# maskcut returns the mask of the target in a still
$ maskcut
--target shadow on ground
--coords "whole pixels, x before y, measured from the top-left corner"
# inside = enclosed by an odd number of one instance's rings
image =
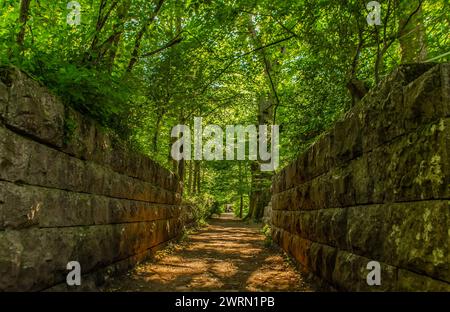
[[[170,252],[161,251],[155,259],[141,264],[127,274],[111,280],[103,290],[108,291],[312,291],[312,287],[306,284],[299,273],[287,262],[285,256],[277,249],[264,246],[264,237],[259,231],[259,227],[225,216],[211,221],[209,226],[194,234],[189,235],[188,243],[176,247]]]

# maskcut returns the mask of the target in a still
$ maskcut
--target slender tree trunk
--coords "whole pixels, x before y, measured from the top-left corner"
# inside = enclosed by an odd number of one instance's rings
[[[153,12],[151,17],[145,21],[142,27],[138,32],[136,36],[134,45],[130,60],[126,71],[127,73],[131,72],[139,57],[139,52],[141,44],[143,37],[146,32],[148,28],[155,19],[159,12],[165,0],[159,0]]]
[[[194,164],[194,178],[193,187],[195,195],[200,193],[200,161],[195,161]]]
[[[197,184],[196,189],[197,187],[197,193],[200,194],[201,192],[201,162],[199,161],[197,161],[197,181],[196,179]]]
[[[239,161],[239,191],[240,201],[239,214],[239,218],[242,218],[243,214],[243,182],[242,167],[242,163],[243,162]]]
[[[103,29],[107,23],[108,20],[112,12],[118,4],[119,0],[113,1],[109,8],[106,10],[108,0],[101,0],[97,19],[95,32],[89,50],[85,54],[83,59],[83,63],[93,64],[94,63],[98,63],[102,57],[101,48],[102,50],[102,44],[99,44]]]
[[[260,166],[261,160],[256,161],[251,163],[251,174],[252,178],[251,187],[251,191],[249,201],[249,214],[245,217],[258,221],[262,218],[265,207],[270,199],[270,191],[271,173],[261,171]],[[264,48],[261,49],[259,54],[261,63],[263,67],[263,71],[266,78],[269,92],[266,94],[261,94],[258,104],[258,125],[270,125],[272,120],[275,121],[275,108],[279,105],[279,101],[276,88],[276,84],[273,77],[273,68],[272,63],[267,56]],[[258,36],[253,20],[250,17],[248,26],[250,34],[255,46],[263,46],[263,44]]]
[[[164,113],[163,112],[159,112],[157,116],[156,124],[155,127],[155,131],[153,136],[152,145],[153,150],[156,154],[158,151],[158,138],[160,130],[162,118],[164,117]]]
[[[400,8],[399,29],[401,29],[399,39],[401,51],[401,63],[421,62],[427,59],[426,33],[423,21],[422,7],[417,8],[419,5],[419,1],[410,0],[408,1],[400,1]],[[416,13],[412,15],[410,13],[417,9]]]
[[[191,159],[188,163],[188,185],[187,190],[188,194],[192,194],[192,180],[193,170],[192,161]]]
[[[178,167],[179,162],[172,157],[171,151],[173,144],[179,139],[176,137],[171,137],[171,130],[169,130],[170,141],[168,151],[168,160],[172,165],[172,171],[176,174],[178,174],[179,166]]]
[[[124,30],[124,26],[128,17],[129,11],[131,4],[131,0],[126,0],[121,5],[118,10],[118,21],[114,24],[113,29],[113,33],[110,38],[109,45],[110,46],[105,49],[109,50],[109,56],[106,63],[107,67],[110,73],[112,71],[117,53],[120,41]]]
[[[198,174],[197,176],[198,166],[198,161],[193,160],[193,179],[192,190],[192,194],[196,194],[197,192],[197,180]]]
[[[243,195],[241,192],[240,197],[240,203],[239,214],[239,218],[241,218],[242,220],[243,214]]]
[[[356,21],[358,29],[358,43],[356,47],[351,66],[350,71],[349,77],[347,81],[347,89],[349,90],[352,100],[351,107],[354,107],[364,96],[367,92],[363,82],[357,78],[357,70],[361,51],[363,47],[364,41],[363,33],[363,29],[359,23],[358,17]]]
[[[20,9],[19,21],[20,25],[20,29],[16,39],[17,44],[18,44],[21,49],[23,48],[25,35],[26,31],[26,25],[29,18],[30,10],[30,6],[31,0],[21,0]]]

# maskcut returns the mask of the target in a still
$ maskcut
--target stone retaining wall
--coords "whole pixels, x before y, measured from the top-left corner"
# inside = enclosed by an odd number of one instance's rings
[[[364,291],[383,290],[395,291],[422,290],[450,291],[449,246],[450,176],[450,64],[432,65],[415,64],[400,67],[371,92],[327,133],[322,136],[310,149],[273,178],[272,219],[274,240],[293,256],[304,270],[311,272],[338,290]],[[372,259],[381,263],[381,286],[369,286],[365,280],[369,271],[366,266]]]
[[[62,104],[60,100],[35,81],[16,69],[1,69],[0,75],[0,290],[13,291],[43,290],[64,282],[67,274],[66,266],[69,261],[79,261],[82,273],[105,272],[105,268],[113,268],[115,263],[123,270],[148,256],[156,248],[179,234],[187,217],[187,208],[181,205],[181,186],[174,175],[148,158],[123,148],[92,121]]]

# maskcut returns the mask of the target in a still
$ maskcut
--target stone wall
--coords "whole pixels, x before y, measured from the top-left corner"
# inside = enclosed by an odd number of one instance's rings
[[[310,272],[338,290],[365,291],[383,290],[394,291],[427,290],[450,291],[449,249],[450,175],[450,64],[405,65],[396,70],[339,121],[307,151],[273,178],[272,217],[274,240],[293,256],[304,270]],[[369,286],[365,280],[369,271],[366,266],[372,259],[381,263],[381,286]]]
[[[13,290],[26,291],[43,290],[64,282],[67,274],[66,266],[69,261],[79,261],[82,273],[91,276],[93,272],[102,272],[103,277],[112,271],[125,269],[151,254],[155,248],[178,235],[186,218],[181,202],[180,185],[174,175],[148,158],[127,150],[106,134],[88,118],[65,106],[45,88],[16,69],[1,69],[0,75],[0,290]]]

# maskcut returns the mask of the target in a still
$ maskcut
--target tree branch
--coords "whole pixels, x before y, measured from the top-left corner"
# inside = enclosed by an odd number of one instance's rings
[[[181,33],[174,38],[163,46],[157,49],[147,53],[141,55],[141,57],[148,57],[159,53],[179,43],[183,41],[184,38],[179,36]]]
[[[151,17],[145,22],[141,29],[138,33],[136,37],[134,46],[129,63],[126,70],[127,73],[131,72],[134,66],[138,60],[139,54],[139,50],[141,45],[141,41],[149,25],[154,21],[160,10],[165,0],[159,0],[159,1],[154,10]]]

